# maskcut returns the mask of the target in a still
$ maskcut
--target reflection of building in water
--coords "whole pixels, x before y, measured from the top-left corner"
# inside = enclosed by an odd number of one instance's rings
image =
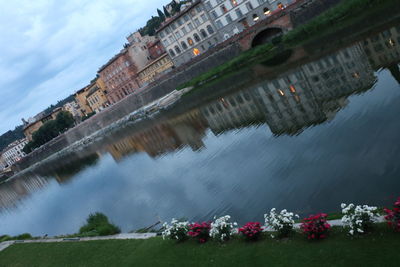
[[[8,182],[0,184],[0,211],[3,209],[10,209],[17,206],[18,202],[22,200],[22,199],[36,191],[37,191],[46,186],[48,182],[45,178],[37,175],[33,175],[31,176],[25,177],[22,179],[13,179]]]
[[[213,132],[217,134],[230,129],[246,126],[256,121],[266,121],[273,133],[278,135],[283,133],[296,134],[305,127],[319,123],[334,117],[338,111],[348,104],[347,96],[355,92],[371,88],[375,80],[374,74],[368,62],[361,45],[357,44],[324,57],[283,74],[272,80],[265,81],[250,89],[235,93],[208,104],[201,109]]]
[[[195,151],[205,146],[204,145],[201,139],[205,136],[206,124],[199,111],[194,110],[164,122],[159,123],[147,128],[143,129],[132,135],[116,142],[108,146],[107,150],[117,162],[118,161],[131,154],[139,152],[145,152],[152,157],[156,157],[166,153],[174,151],[186,145],[190,146]]]
[[[201,111],[207,121],[210,128],[214,134],[218,134],[224,131],[250,125],[261,121],[263,117],[262,113],[256,103],[254,98],[249,90],[243,90],[230,95],[208,104],[201,107]]]
[[[271,130],[274,134],[291,133],[295,133],[306,126],[309,125],[320,122],[324,119],[324,117],[317,104],[313,96],[307,79],[301,71],[297,70],[281,76],[271,81],[264,82],[254,88],[254,92],[258,99],[263,111],[265,114],[265,119]]]
[[[398,27],[393,27],[365,40],[363,43],[364,49],[372,66],[376,70],[382,68],[388,68],[391,73],[396,80],[400,83],[400,72],[398,64],[400,60],[400,26],[396,26]]]

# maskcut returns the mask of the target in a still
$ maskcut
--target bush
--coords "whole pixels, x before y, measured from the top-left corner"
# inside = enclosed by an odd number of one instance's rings
[[[262,227],[260,222],[247,222],[243,227],[239,228],[238,232],[244,236],[247,240],[252,241],[259,239],[263,230],[263,227]]]
[[[26,240],[34,238],[30,235],[32,234],[26,233],[22,233],[24,234],[21,234],[17,236],[15,236],[15,239],[18,240]]]
[[[400,196],[394,204],[392,210],[385,208],[384,211],[387,215],[386,214],[385,219],[390,227],[391,227],[396,231],[400,232]]]
[[[189,225],[189,228],[188,235],[194,238],[198,239],[199,243],[205,243],[208,239],[210,235],[211,224],[207,222],[197,223],[197,222]]]
[[[343,223],[348,226],[350,235],[361,234],[365,233],[371,230],[374,222],[378,218],[377,211],[377,207],[371,207],[367,205],[362,205],[364,206],[358,205],[351,204],[347,205],[343,203],[341,205],[343,215],[342,220]]]
[[[214,216],[214,222],[211,223],[210,236],[215,239],[217,239],[221,241],[226,241],[230,239],[232,235],[233,234],[237,232],[237,230],[233,227],[238,226],[236,222],[232,223],[228,221],[232,218],[228,215],[216,219]]]
[[[168,223],[164,223],[163,226],[164,230],[162,233],[163,239],[167,238],[176,240],[180,242],[185,240],[188,238],[189,224],[187,221],[179,221],[175,219],[173,219],[172,218],[170,226]]]
[[[293,226],[295,222],[293,217],[300,217],[291,212],[289,212],[285,209],[283,210],[279,213],[277,213],[275,208],[272,208],[269,214],[264,214],[265,222],[266,227],[271,228],[276,231],[279,238],[288,237],[293,231]]]
[[[328,232],[331,227],[331,225],[327,223],[327,214],[322,213],[322,214],[313,215],[307,218],[303,219],[303,221],[301,225],[301,228],[308,239],[316,240],[319,239],[324,239],[327,235]]]
[[[120,229],[116,226],[109,222],[107,216],[101,213],[97,212],[98,213],[90,214],[85,225],[80,228],[79,233],[83,235],[98,236],[112,235],[120,233]]]

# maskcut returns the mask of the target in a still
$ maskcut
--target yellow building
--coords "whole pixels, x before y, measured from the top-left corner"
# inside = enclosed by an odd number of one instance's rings
[[[28,140],[28,141],[32,141],[32,136],[34,132],[35,132],[47,121],[56,119],[58,113],[62,111],[62,108],[57,108],[53,110],[52,113],[46,115],[42,115],[37,118],[35,118],[35,120],[31,122],[27,122],[25,123],[23,131],[24,131],[24,134]]]
[[[106,95],[106,88],[104,83],[101,78],[98,78],[88,86],[87,97],[86,95],[87,102],[92,111],[98,112],[105,108],[108,105],[108,101]]]
[[[138,73],[138,77],[141,85],[155,81],[155,80],[160,74],[165,72],[171,69],[174,65],[174,64],[166,52],[165,54],[161,56],[147,65]]]
[[[75,93],[74,97],[80,108],[82,113],[85,115],[86,115],[93,112],[87,101],[87,97],[89,86],[86,86]]]

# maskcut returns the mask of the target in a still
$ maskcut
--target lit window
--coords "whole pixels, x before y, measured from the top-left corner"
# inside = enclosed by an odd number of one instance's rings
[[[200,50],[196,48],[193,49],[193,53],[196,57],[197,56],[200,54]]]
[[[278,93],[282,96],[284,96],[285,95],[283,91],[280,89],[278,89]]]
[[[277,3],[277,7],[280,9],[284,9],[285,7],[282,3],[278,2],[280,3]]]
[[[231,0],[232,6],[234,7],[238,5],[238,4],[236,0]]]
[[[265,15],[269,15],[271,12],[268,8],[264,8],[263,11]]]
[[[259,20],[259,16],[257,14],[253,14],[253,21],[258,21]]]
[[[293,93],[297,92],[296,91],[295,87],[292,85],[290,85],[290,91]]]
[[[191,46],[195,43],[193,41],[190,37],[186,39],[188,40],[187,41],[190,46]]]
[[[226,5],[221,5],[220,8],[223,13],[227,13],[228,11],[228,9],[224,6]]]

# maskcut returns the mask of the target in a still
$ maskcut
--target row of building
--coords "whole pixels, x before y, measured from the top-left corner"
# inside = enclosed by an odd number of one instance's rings
[[[96,78],[88,85],[76,92],[75,99],[80,108],[80,112],[84,115],[99,111],[119,101],[143,87],[156,80],[174,68],[189,62],[197,56],[270,15],[274,12],[279,11],[292,2],[292,0],[198,0],[193,1],[187,1],[182,6],[181,10],[172,17],[167,18],[156,31],[156,36],[143,36],[138,32],[133,33],[127,37],[127,41],[122,50],[112,58],[98,70]]]

